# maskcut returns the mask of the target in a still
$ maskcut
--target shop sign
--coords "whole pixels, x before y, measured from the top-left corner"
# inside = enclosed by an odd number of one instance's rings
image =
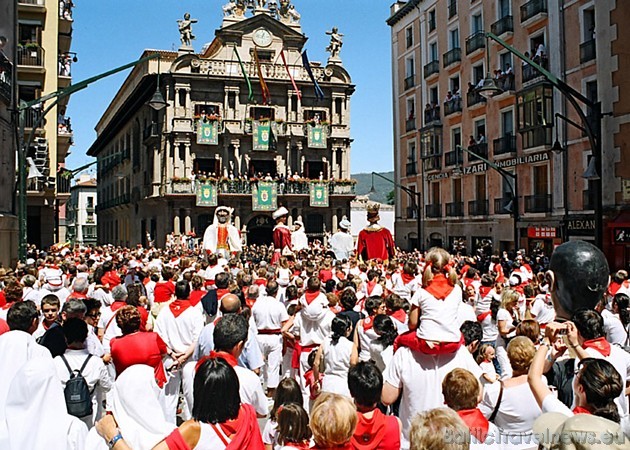
[[[501,168],[505,168],[523,164],[530,164],[547,161],[549,160],[549,152],[538,153],[504,160],[495,161],[496,165]]]
[[[567,221],[567,229],[570,231],[591,231],[595,230],[595,219],[589,220],[585,220],[575,219]]]
[[[531,226],[533,227],[528,227],[528,238],[541,239],[547,239],[556,238],[557,234],[557,229],[553,227],[537,227]]]
[[[448,178],[449,175],[448,172],[442,172],[444,173],[431,174],[427,175],[426,178],[427,181],[434,181]]]
[[[463,170],[463,174],[467,175],[468,174],[472,174],[484,172],[487,170],[487,164],[482,162],[474,165],[464,167]]]
[[[626,227],[622,228],[617,228],[613,229],[613,235],[614,243],[619,244],[630,243],[630,228]]]

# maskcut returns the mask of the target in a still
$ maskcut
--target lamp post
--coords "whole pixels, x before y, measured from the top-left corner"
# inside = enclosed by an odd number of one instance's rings
[[[585,178],[593,181],[595,201],[594,208],[595,236],[595,243],[601,250],[603,246],[603,213],[601,176],[602,168],[601,125],[602,115],[600,103],[592,101],[547,70],[490,32],[485,32],[486,40],[491,39],[511,53],[527,63],[536,70],[551,84],[560,91],[573,106],[582,124],[582,129],[586,132],[592,151],[593,157],[585,173]],[[487,86],[484,79],[484,86],[480,91],[480,95],[489,98],[503,91],[493,82]],[[580,106],[580,102],[587,107],[588,113],[594,120],[590,121]],[[487,58],[489,62],[489,46],[486,45]]]
[[[371,194],[376,192],[374,185],[374,175],[389,182],[410,196],[416,205],[417,215],[417,225],[418,247],[419,250],[422,250],[424,246],[423,235],[422,212],[423,203],[422,198],[422,192],[414,191],[404,186],[399,184],[392,180],[376,172],[372,172],[372,185],[370,191]]]
[[[512,206],[511,211],[513,219],[513,236],[515,248],[515,252],[519,246],[518,222],[520,217],[517,176],[516,169],[514,173],[507,171],[499,166],[468,148],[461,146],[457,146],[457,148],[465,152],[482,161],[501,175],[501,176],[507,183],[510,188],[512,195]],[[462,175],[461,171],[458,171],[459,176]]]
[[[94,82],[155,58],[159,58],[159,54],[155,53],[140,59],[87,79],[28,102],[21,102],[18,108],[19,118],[18,176],[19,176],[18,208],[19,228],[19,260],[25,261],[27,252],[27,195],[26,191],[27,187],[28,166],[26,158],[27,153],[33,142],[36,131],[41,125],[45,116],[51,109],[55,107],[60,100],[70,95],[87,87]],[[45,107],[33,125],[27,140],[25,138],[25,114],[28,109],[38,105],[43,105],[46,101],[51,101],[49,105]]]

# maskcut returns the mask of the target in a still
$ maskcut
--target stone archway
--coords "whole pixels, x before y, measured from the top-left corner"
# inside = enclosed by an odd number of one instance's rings
[[[270,245],[272,242],[274,223],[270,216],[260,214],[254,217],[247,222],[247,244],[250,245],[256,244],[257,245]]]

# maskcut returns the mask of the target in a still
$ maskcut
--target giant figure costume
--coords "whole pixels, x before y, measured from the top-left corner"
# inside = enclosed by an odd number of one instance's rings
[[[214,223],[207,227],[204,234],[203,242],[203,246],[207,253],[214,253],[219,256],[227,259],[232,255],[242,251],[242,243],[239,231],[235,226],[230,223],[232,208],[221,206],[215,210]]]
[[[283,254],[292,252],[292,245],[291,232],[286,223],[287,217],[289,212],[285,207],[281,207],[272,214],[273,219],[276,221],[276,225],[273,230],[273,236],[274,252],[271,263],[274,264],[278,261]]]
[[[380,219],[379,214],[380,205],[376,203],[367,206],[367,219],[370,224],[359,232],[357,243],[357,254],[365,261],[373,259],[379,259],[383,261],[391,259],[395,256],[395,245],[390,231],[377,223]]]

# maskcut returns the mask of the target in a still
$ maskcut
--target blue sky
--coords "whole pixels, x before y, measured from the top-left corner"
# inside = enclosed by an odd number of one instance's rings
[[[324,32],[336,25],[345,36],[341,56],[345,67],[349,72],[357,89],[351,100],[352,173],[391,170],[393,166],[391,65],[390,44],[390,29],[385,22],[389,12],[389,3],[381,1],[351,0],[294,0],[293,4],[302,16],[302,30],[309,39],[306,45],[310,60],[325,62],[328,55],[324,50],[330,39]],[[199,21],[193,30],[197,38],[193,45],[198,52],[204,43],[211,41],[222,20],[221,6],[229,0],[111,0],[105,1],[81,0],[76,2],[72,50],[77,52],[79,60],[73,67],[73,78],[75,82],[106,71],[139,58],[145,48],[175,50],[180,45],[176,22],[186,11]],[[71,97],[68,112],[73,124],[75,143],[65,163],[71,169],[92,161],[85,153],[96,137],[94,127],[127,75],[127,71],[102,80]]]

